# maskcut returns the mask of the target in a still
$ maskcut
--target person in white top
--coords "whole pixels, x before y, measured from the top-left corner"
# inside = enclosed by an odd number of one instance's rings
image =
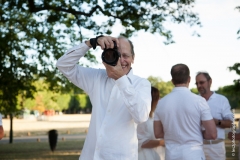
[[[0,113],[0,140],[3,138],[4,134],[4,130],[2,124],[2,115]]]
[[[184,64],[175,64],[171,70],[172,82],[175,86],[171,93],[160,99],[155,112],[154,119],[154,131],[156,138],[164,138],[166,151],[165,154],[165,160],[201,160],[205,159],[202,146],[203,144],[203,137],[206,139],[215,139],[217,136],[216,126],[213,119],[211,114],[210,109],[204,98],[191,92],[188,88],[190,81],[190,72],[188,66]],[[202,125],[206,129],[202,132]]]
[[[88,40],[68,50],[57,62],[58,69],[74,84],[85,91],[89,95],[92,105],[92,113],[87,136],[85,140],[84,146],[79,159],[84,160],[138,160],[138,155],[137,124],[147,121],[151,105],[151,84],[147,79],[141,78],[133,74],[133,70],[130,65],[134,62],[135,53],[131,41],[123,37],[116,38],[108,36],[98,36],[98,37]],[[95,49],[97,45],[104,49],[114,48],[115,43],[120,56],[116,65],[113,66],[103,63],[106,69],[97,69],[84,67],[77,64],[80,58],[85,57],[86,52],[91,48]]]
[[[151,87],[152,102],[151,103],[151,110],[149,115],[149,119],[145,122],[138,125],[137,129],[138,143],[138,160],[164,160],[165,158],[165,153],[164,140],[162,139],[156,139],[153,130],[153,120],[154,112],[156,108],[158,102],[160,98],[159,90],[157,88],[153,87]]]
[[[230,105],[228,99],[224,96],[216,93],[210,90],[211,84],[212,84],[212,80],[208,72],[198,72],[196,76],[196,84],[200,95],[205,98],[210,108],[215,123],[217,127],[217,139],[215,140],[205,140],[203,141],[204,145],[203,146],[205,155],[207,160],[225,160],[226,158],[225,141],[224,143],[225,135],[225,128],[230,128],[232,124],[233,116]]]

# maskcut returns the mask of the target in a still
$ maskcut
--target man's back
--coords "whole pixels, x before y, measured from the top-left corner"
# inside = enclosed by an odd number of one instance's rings
[[[171,93],[167,95],[159,101],[157,108],[155,117],[155,121],[160,120],[163,126],[164,134],[164,138],[166,146],[166,159],[179,159],[177,160],[183,159],[185,160],[194,158],[195,156],[200,157],[204,157],[202,146],[203,137],[201,129],[201,120],[208,120],[212,119],[209,107],[206,101],[201,97],[190,92],[189,88],[183,87],[175,87]]]
[[[175,87],[172,92],[160,100],[158,105],[157,112],[159,111],[159,117],[163,125],[165,134],[164,137],[165,141],[169,144],[173,143],[176,144],[195,144],[202,145],[203,136],[201,130],[201,122],[202,118],[207,117],[210,110],[205,100],[201,97],[190,92],[189,88],[183,87]]]

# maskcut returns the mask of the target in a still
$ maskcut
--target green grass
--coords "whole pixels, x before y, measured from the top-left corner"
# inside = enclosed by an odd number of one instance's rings
[[[232,144],[230,140],[226,139],[225,141],[226,153],[226,158],[227,156],[226,160],[238,160],[238,149],[239,147],[238,146],[239,142],[237,141],[235,141],[236,145],[235,143],[235,151],[236,152],[232,152]],[[232,154],[234,153],[234,155]]]
[[[56,150],[53,152],[51,152],[48,142],[30,142],[22,143],[4,144],[0,144],[0,159],[3,160],[44,160],[77,160],[79,157],[84,141],[82,140],[76,140],[72,141],[59,141],[57,144]]]
[[[83,146],[84,140],[68,140],[66,141],[58,141],[58,143],[55,152],[51,152],[50,150],[49,143],[45,141],[37,142],[31,142],[19,143],[21,142],[10,144],[0,144],[0,159],[3,160],[56,160],[76,160],[78,159]],[[236,140],[235,152],[235,156],[232,156],[232,150],[231,141],[227,140],[225,141],[226,147],[226,156],[227,156],[226,160],[238,160],[238,143]]]

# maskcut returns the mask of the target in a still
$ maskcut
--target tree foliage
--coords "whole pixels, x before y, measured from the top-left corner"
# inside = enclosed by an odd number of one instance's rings
[[[198,89],[196,88],[191,88],[190,90],[192,93],[199,94]]]
[[[16,111],[17,95],[23,91],[25,91],[23,96],[30,97],[35,89],[31,83],[40,77],[44,77],[50,84],[50,89],[55,89],[58,84],[67,86],[68,81],[60,76],[55,66],[56,61],[64,52],[69,44],[81,41],[90,33],[86,31],[91,31],[95,34],[111,34],[111,27],[118,22],[122,25],[122,31],[120,33],[128,37],[140,30],[144,30],[153,33],[157,33],[165,37],[168,43],[172,42],[172,33],[164,27],[164,22],[171,21],[178,23],[184,22],[190,25],[200,24],[198,15],[192,12],[194,0],[180,1],[160,1],[156,0],[146,1],[139,0],[135,1],[125,1],[121,0],[103,1],[99,3],[95,0],[91,1],[85,0],[71,0],[67,1],[63,0],[57,0],[49,1],[41,0],[37,1],[31,0],[26,1],[22,0],[10,0],[12,1],[1,0],[0,5],[0,28],[1,32],[0,41],[0,58],[1,66],[0,73],[1,77],[0,84],[0,112],[7,113],[11,113]],[[95,56],[91,54],[87,54],[86,59],[91,62],[96,62]]]
[[[159,77],[157,77],[149,76],[148,79],[150,81],[151,85],[157,88],[158,90],[159,88],[160,93],[160,97],[162,98],[166,95],[171,92],[174,87],[174,86],[171,81],[165,82]]]
[[[221,92],[225,93],[227,95],[232,99],[234,100],[233,108],[240,107],[240,78],[239,76],[239,79],[237,79],[233,81],[233,85],[223,86],[225,87],[221,88]],[[229,67],[230,72],[231,71],[235,71],[237,75],[239,75],[240,76],[240,63],[235,63],[233,66]],[[235,103],[236,102],[238,103]]]
[[[236,9],[239,10],[240,13],[240,6],[237,6]],[[238,35],[240,35],[240,28],[237,32]],[[237,38],[240,39],[240,36]]]
[[[42,0],[0,0],[0,64],[0,111],[4,114],[10,114],[12,125],[12,114],[21,110],[22,105],[17,106],[17,98],[20,93],[22,98],[33,97],[33,93],[36,89],[33,82],[40,78],[44,78],[50,85],[49,90],[58,90],[60,86],[69,87],[71,83],[61,76],[55,66],[56,61],[66,50],[72,44],[81,42],[88,37],[93,34],[97,35],[102,34],[111,34],[112,26],[118,23],[122,26],[122,30],[118,32],[128,37],[141,30],[159,34],[166,38],[166,44],[173,42],[171,32],[164,27],[164,23],[170,21],[178,23],[184,22],[190,25],[200,25],[198,15],[192,12],[194,0],[168,0],[164,1],[154,0],[147,1],[139,0],[132,1],[120,0],[116,0],[108,1],[104,0],[100,2],[96,0],[54,0],[50,1]],[[95,56],[88,52],[85,57],[88,62],[96,62]]]
[[[108,1],[104,0],[100,2],[101,1],[95,0],[90,1],[88,0],[71,0],[67,1],[63,0],[54,0],[50,2],[42,0],[36,1],[32,0],[28,0],[29,4],[29,8],[30,12],[34,13],[38,13],[43,11],[47,11],[48,13],[47,21],[52,23],[59,22],[63,22],[68,27],[73,27],[74,24],[77,27],[83,28],[95,31],[95,34],[101,34],[103,33],[108,34],[112,34],[112,28],[118,21],[122,27],[121,35],[122,34],[128,37],[137,31],[142,30],[147,31],[153,33],[157,33],[165,37],[166,37],[167,43],[172,43],[172,36],[171,31],[164,27],[164,22],[168,21],[172,21],[178,23],[184,22],[191,26],[196,24],[200,26],[200,22],[197,14],[192,11],[194,4],[194,0],[161,0],[163,1],[155,0],[148,0],[150,1],[140,0],[131,1],[129,0],[114,0]]]
[[[86,108],[88,108],[90,112],[92,107],[93,106],[91,106],[89,98],[83,91],[79,89],[74,92],[73,90],[67,93],[57,93],[48,89],[49,85],[48,83],[47,83],[42,79],[35,82],[34,83],[35,89],[36,87],[36,92],[34,93],[32,98],[25,98],[21,96],[23,94],[19,94],[18,99],[18,103],[17,107],[19,108],[23,107],[23,108],[31,111],[32,110],[36,110],[40,112],[38,113],[43,113],[45,110],[66,111],[66,113],[79,113],[81,109],[82,110],[86,110]]]

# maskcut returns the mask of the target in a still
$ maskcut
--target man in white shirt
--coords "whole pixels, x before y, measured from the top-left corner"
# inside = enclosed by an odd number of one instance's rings
[[[0,140],[3,138],[4,134],[4,132],[2,124],[2,115],[0,113]]]
[[[151,105],[151,84],[147,80],[134,75],[131,65],[134,61],[134,56],[135,56],[132,43],[124,37],[116,38],[108,36],[98,36],[70,49],[58,60],[57,65],[58,69],[74,84],[85,91],[89,96],[93,107],[90,124],[87,136],[79,159],[84,160],[132,160],[138,160],[138,143],[136,130],[137,124],[147,121]],[[103,49],[110,48],[114,48],[114,42],[116,43],[117,49],[120,54],[117,64],[113,66],[103,63],[106,69],[97,69],[84,67],[77,64],[80,58],[82,58],[90,48],[95,49],[97,45]]]
[[[188,66],[184,64],[176,64],[171,68],[172,82],[175,87],[172,92],[167,95],[160,100],[156,109],[154,119],[154,131],[156,138],[164,138],[166,151],[165,154],[165,160],[201,160],[205,159],[202,146],[203,144],[203,137],[206,139],[215,139],[217,135],[216,127],[212,118],[209,107],[204,98],[192,93],[188,88],[190,80],[190,72]],[[202,125],[205,129],[203,132],[201,129]]]
[[[212,116],[217,127],[217,135],[218,135],[216,140],[205,140],[203,141],[204,145],[204,147],[203,145],[205,155],[207,160],[225,160],[226,158],[225,141],[224,143],[225,135],[225,128],[230,128],[232,124],[233,116],[230,105],[228,99],[224,96],[216,93],[210,90],[211,84],[212,84],[212,80],[210,76],[207,72],[198,72],[196,76],[196,84],[200,95],[205,98],[210,108]]]

